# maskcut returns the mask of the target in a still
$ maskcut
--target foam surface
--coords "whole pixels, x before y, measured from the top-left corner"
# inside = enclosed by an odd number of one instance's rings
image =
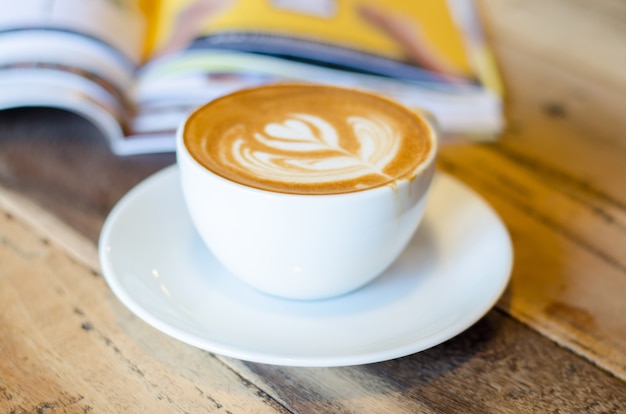
[[[392,102],[376,96],[345,89],[314,85],[282,85],[241,91],[212,102],[192,114],[186,124],[184,132],[185,144],[194,158],[202,165],[225,178],[247,185],[272,191],[307,194],[325,194],[350,192],[383,185],[401,177],[410,178],[417,166],[427,158],[433,146],[429,129],[423,120],[408,110]]]

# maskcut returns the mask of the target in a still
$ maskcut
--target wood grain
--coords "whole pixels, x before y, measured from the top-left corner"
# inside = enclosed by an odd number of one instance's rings
[[[93,263],[90,267],[76,261],[17,217],[0,212],[0,333],[0,412],[28,413],[33,412],[288,412],[307,413],[330,412],[363,413],[391,412],[404,413],[473,412],[528,413],[563,407],[572,412],[617,412],[626,405],[626,385],[497,311],[493,311],[465,333],[433,349],[393,361],[344,368],[293,368],[251,363],[213,355],[181,343],[153,329],[133,315],[114,297]],[[67,234],[62,222],[47,222]]]
[[[626,314],[626,303],[623,299],[626,283],[623,248],[626,237],[623,231],[583,202],[554,189],[551,184],[529,172],[522,166],[511,164],[505,156],[501,156],[493,148],[474,146],[470,148],[458,148],[445,151],[442,158],[443,168],[453,171],[474,188],[482,193],[503,218],[513,238],[515,258],[512,280],[505,295],[499,302],[498,307],[549,337],[600,365],[622,378],[626,378],[626,322],[616,315]],[[472,165],[481,165],[480,169],[472,168]]]
[[[269,396],[211,355],[183,344],[157,332],[139,320],[118,302],[98,273],[76,262],[21,222],[2,212],[0,218],[0,355],[0,413],[73,412],[80,413],[95,412],[128,413],[151,412],[287,412]]]
[[[626,93],[623,68],[626,63],[626,51],[623,46],[626,35],[626,3],[620,0],[553,0],[549,2],[538,0],[479,0],[478,4],[492,44],[529,53],[528,58],[555,65],[593,81],[611,88],[616,88],[621,93]]]
[[[25,196],[46,210],[52,212],[93,242],[97,240],[103,220],[116,202],[129,190],[147,176],[175,162],[175,157],[172,153],[144,155],[129,157],[118,157],[111,153],[104,138],[96,128],[83,118],[69,112],[47,108],[21,108],[0,112],[0,182],[6,188]]]
[[[626,100],[626,72],[620,69],[626,60],[626,48],[622,47],[626,29],[626,3],[614,1],[489,1],[480,3],[506,80],[508,130],[497,145],[468,148],[447,148],[442,157],[442,164],[484,195],[503,216],[516,241],[516,266],[504,309],[542,333],[626,379],[626,319],[614,315],[626,315],[626,301],[622,300],[626,287],[626,193],[623,179],[626,175],[626,118],[622,113]]]
[[[626,403],[623,384],[607,389],[595,388],[605,382],[594,375],[595,370],[592,366],[572,363],[562,349],[553,344],[547,347],[539,335],[527,332],[520,324],[498,312],[493,312],[460,336],[442,345],[421,353],[391,361],[355,367],[306,369],[252,364],[234,360],[230,361],[240,372],[295,412],[304,413],[330,412],[371,413],[389,412],[400,413],[456,413],[460,412],[483,413],[594,412],[620,412]]]

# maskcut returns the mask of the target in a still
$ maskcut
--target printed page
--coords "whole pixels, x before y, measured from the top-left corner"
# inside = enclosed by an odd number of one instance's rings
[[[137,67],[143,56],[145,41],[145,5],[135,0],[0,0],[0,88],[3,92],[0,96],[0,108],[27,106],[54,106],[71,110],[83,114],[98,124],[110,140],[112,134],[120,135],[123,123],[128,114],[135,111],[125,92],[132,88]]]
[[[471,78],[474,74],[468,56],[462,33],[445,0],[421,1],[389,0],[267,0],[162,0],[155,16],[155,30],[151,35],[149,47],[153,55],[162,55],[181,50],[224,50],[260,53],[341,68],[406,79],[435,81],[450,77]]]
[[[141,59],[145,40],[145,19],[144,15],[149,8],[152,1],[144,0],[16,0],[0,0],[0,29],[2,33],[35,29],[55,31],[55,30],[79,34],[109,47],[112,54],[119,54],[137,65]]]

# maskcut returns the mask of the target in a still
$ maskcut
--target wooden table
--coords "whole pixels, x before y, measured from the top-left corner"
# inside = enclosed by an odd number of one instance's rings
[[[0,112],[0,385],[0,413],[175,412],[356,412],[414,413],[467,412],[626,412],[626,71],[626,3],[620,0],[483,0],[480,5],[506,86],[507,130],[498,143],[448,145],[442,148],[439,167],[477,190],[493,205],[508,227],[513,240],[515,260],[511,283],[496,307],[466,332],[432,349],[392,361],[344,368],[291,368],[244,362],[208,353],[168,337],[139,320],[116,299],[101,276],[95,246],[102,222],[118,199],[146,176],[174,162],[173,154],[119,158],[112,155],[98,132],[76,116],[52,110],[34,109]]]

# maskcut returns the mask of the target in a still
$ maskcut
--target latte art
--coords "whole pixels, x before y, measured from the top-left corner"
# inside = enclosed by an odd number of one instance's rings
[[[192,156],[203,165],[219,175],[242,184],[278,192],[309,194],[326,194],[356,191],[389,183],[400,177],[411,178],[417,167],[429,154],[433,147],[427,125],[413,113],[393,103],[376,96],[343,89],[308,85],[293,85],[245,90],[213,102],[191,115],[185,127],[185,142]]]
[[[229,165],[233,168],[249,172],[265,180],[280,181],[294,183],[326,183],[341,180],[352,180],[372,174],[378,175],[387,180],[392,178],[385,173],[384,169],[397,154],[400,142],[388,124],[377,120],[370,120],[356,116],[350,117],[344,121],[350,125],[357,146],[354,152],[341,146],[336,128],[330,123],[320,117],[307,114],[293,114],[282,123],[271,123],[265,126],[264,131],[253,135],[256,142],[251,146],[245,137],[235,137],[228,153],[222,155],[221,162]]]

